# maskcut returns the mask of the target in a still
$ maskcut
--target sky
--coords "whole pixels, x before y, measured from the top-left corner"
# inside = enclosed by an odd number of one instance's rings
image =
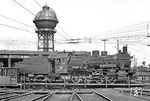
[[[37,1],[42,7],[46,4],[52,8],[56,13],[59,20],[58,26],[56,28],[57,32],[55,35],[56,44],[55,45],[55,50],[61,51],[66,50],[89,51],[96,50],[103,51],[103,43],[100,39],[112,38],[106,42],[106,49],[108,52],[108,54],[114,54],[117,52],[116,47],[116,40],[111,37],[128,36],[135,36],[133,37],[128,37],[118,38],[120,43],[120,50],[123,45],[128,45],[128,50],[131,55],[136,57],[138,64],[141,64],[144,59],[148,65],[150,62],[150,47],[147,46],[147,44],[150,44],[150,39],[146,37],[146,31],[135,31],[136,27],[137,28],[136,24],[140,24],[140,28],[147,25],[143,25],[139,23],[150,22],[150,0],[15,0],[17,1],[33,13],[33,15],[14,2],[13,0],[1,0],[0,3],[0,18],[0,50],[37,50],[37,34],[35,33],[35,26],[33,20],[36,14],[42,9],[35,1]],[[65,35],[68,39],[73,38],[78,38],[83,39],[82,43],[74,45],[72,44],[62,44],[62,40],[66,40]],[[112,32],[110,31],[116,29],[123,28],[132,25],[136,25],[129,28],[130,32],[128,33],[121,33],[116,30]],[[6,27],[1,25],[2,24],[12,26],[26,30],[27,31],[23,31]],[[5,16],[18,21],[24,23],[24,25],[7,19],[1,16]],[[92,43],[88,43],[88,38],[92,38]],[[33,32],[34,33],[29,33],[29,31]]]

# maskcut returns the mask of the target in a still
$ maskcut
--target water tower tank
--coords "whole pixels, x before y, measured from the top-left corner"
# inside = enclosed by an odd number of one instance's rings
[[[49,30],[53,29],[54,31],[54,27],[55,29],[57,22],[58,24],[58,21],[55,11],[46,5],[44,7],[43,5],[43,10],[39,11],[36,15],[33,21],[34,22],[36,27],[37,27],[38,30]]]

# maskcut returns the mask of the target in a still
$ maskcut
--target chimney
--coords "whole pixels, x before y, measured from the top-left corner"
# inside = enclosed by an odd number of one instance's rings
[[[123,53],[127,53],[127,45],[125,46],[123,46]]]

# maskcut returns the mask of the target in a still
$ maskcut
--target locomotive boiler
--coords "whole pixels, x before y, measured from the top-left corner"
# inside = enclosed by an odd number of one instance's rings
[[[99,83],[118,83],[116,82],[126,83],[128,82],[128,78],[131,73],[130,74],[131,66],[131,60],[132,58],[129,53],[128,55],[127,49],[127,46],[125,46],[124,45],[122,53],[120,50],[118,54],[112,55],[107,55],[107,51],[102,51],[100,56],[99,54],[99,51],[94,51],[92,52],[92,56],[80,56],[82,55],[77,56],[73,56],[71,57],[69,65],[72,70],[71,73],[72,71],[71,75],[76,79],[73,79],[77,82],[81,82],[85,80],[86,78],[86,81],[92,83],[90,82]]]

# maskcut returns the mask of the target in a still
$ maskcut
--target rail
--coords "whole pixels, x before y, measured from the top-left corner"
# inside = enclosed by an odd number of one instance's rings
[[[75,94],[74,93],[73,91],[70,99],[70,101],[73,101],[73,98]]]
[[[28,92],[30,93],[21,94],[20,96],[20,94],[13,96],[6,97],[2,99],[0,99],[0,100],[7,101],[18,98],[32,94],[32,92]]]
[[[74,90],[73,91],[74,95],[76,95],[80,101],[84,101],[78,93]]]
[[[44,95],[37,98],[30,100],[32,101],[36,101],[41,99],[45,97],[48,98],[46,97],[52,94],[50,93],[46,94],[44,94]]]
[[[94,93],[99,96],[107,100],[108,101],[114,101],[109,98],[93,90],[92,89],[93,93]]]
[[[57,92],[55,91],[53,92],[48,94],[42,101],[46,101],[48,99]],[[34,99],[34,101],[35,101],[35,100]]]

